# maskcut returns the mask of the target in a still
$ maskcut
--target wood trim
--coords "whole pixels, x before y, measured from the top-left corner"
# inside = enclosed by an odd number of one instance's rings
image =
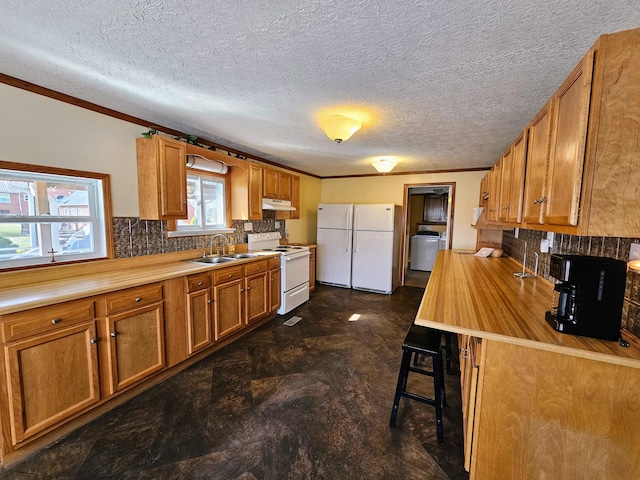
[[[166,133],[178,137],[182,137],[185,133],[144,119],[123,113],[88,101],[59,92],[4,74],[0,73],[0,83],[8,85],[40,95],[41,95],[114,118]],[[291,167],[281,165],[276,162],[223,145],[202,138],[198,138],[198,143],[224,150],[234,155],[254,159],[267,164],[313,177],[318,178],[323,178],[316,175]]]
[[[399,172],[393,172],[382,174],[377,173],[352,175],[332,176],[328,176],[316,177],[322,179],[349,178],[368,177],[372,177],[400,175],[413,175],[428,174],[451,173],[459,173],[481,171],[488,171],[492,167],[478,167],[476,168],[448,169],[434,170]]]
[[[77,177],[83,177],[96,179],[102,181],[103,196],[106,245],[107,258],[111,259],[115,259],[115,245],[113,229],[112,197],[110,175],[103,173],[55,167],[26,164],[17,162],[11,162],[0,160],[0,169],[24,171],[38,173]],[[18,267],[14,267],[9,269],[0,269],[0,271],[13,271],[42,268],[44,264]],[[77,263],[92,262],[105,258],[96,258],[92,259],[71,261],[59,261],[58,264],[68,264]]]

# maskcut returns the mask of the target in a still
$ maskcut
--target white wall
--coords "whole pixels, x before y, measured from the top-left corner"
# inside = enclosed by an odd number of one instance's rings
[[[0,83],[0,160],[14,162],[106,173],[111,176],[113,216],[139,216],[135,139],[148,128],[130,123]]]

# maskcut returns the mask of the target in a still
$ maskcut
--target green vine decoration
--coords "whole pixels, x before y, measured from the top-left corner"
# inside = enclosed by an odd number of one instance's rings
[[[150,139],[153,135],[157,134],[157,130],[153,129],[148,130],[150,131],[144,132],[142,134],[145,138]]]

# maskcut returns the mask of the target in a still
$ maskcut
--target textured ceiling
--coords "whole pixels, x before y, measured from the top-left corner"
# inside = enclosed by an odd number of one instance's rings
[[[79,98],[320,176],[333,176],[376,173],[370,165],[372,158],[393,155],[401,160],[393,172],[489,167],[539,110],[599,35],[640,26],[639,0],[550,1],[512,0],[469,1],[443,0],[175,0],[46,0],[4,0],[0,24],[0,72]],[[329,140],[315,123],[318,111],[335,106],[349,106],[368,110],[372,119],[349,140],[339,145]]]

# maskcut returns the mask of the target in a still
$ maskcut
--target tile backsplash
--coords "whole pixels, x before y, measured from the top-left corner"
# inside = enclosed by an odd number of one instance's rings
[[[209,249],[211,235],[205,235],[169,238],[166,236],[167,228],[167,221],[142,220],[136,217],[114,217],[113,221],[116,258],[121,258],[196,249]],[[225,234],[232,244],[238,244],[247,243],[247,233],[244,229],[245,223],[252,223],[251,233],[257,233],[277,231],[285,238],[286,230],[285,220],[278,220],[280,228],[276,228],[275,212],[264,212],[263,220],[242,221],[238,220],[232,220],[233,233]],[[224,245],[221,238],[215,238],[214,246]]]
[[[626,262],[629,260],[630,244],[635,243],[640,243],[640,239],[613,237],[583,237],[556,233],[553,243],[550,247],[550,253],[540,253],[540,241],[546,237],[546,232],[530,230],[519,229],[518,238],[515,237],[515,232],[510,230],[503,232],[502,245],[504,254],[509,256],[522,263],[526,253],[525,266],[535,272],[537,259],[537,274],[550,280],[549,271],[550,257],[552,253],[567,254],[574,254],[609,257],[622,260]],[[623,309],[622,326],[633,333],[636,337],[640,337],[640,274],[628,271]]]

